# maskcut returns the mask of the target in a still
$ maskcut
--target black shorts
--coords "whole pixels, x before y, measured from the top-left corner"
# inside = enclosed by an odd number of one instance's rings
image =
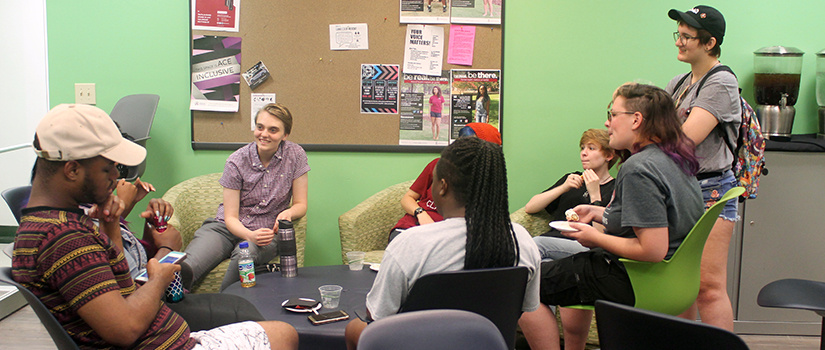
[[[541,267],[541,275],[540,298],[541,302],[548,305],[593,305],[596,300],[606,300],[632,306],[635,304],[635,298],[629,278],[623,265],[617,256],[600,248],[595,248],[588,251],[575,254],[569,257],[554,261],[542,262]]]

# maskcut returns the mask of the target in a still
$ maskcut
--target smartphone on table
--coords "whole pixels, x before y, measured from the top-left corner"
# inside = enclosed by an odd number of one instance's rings
[[[339,321],[346,320],[350,317],[344,310],[333,311],[333,312],[317,314],[309,315],[308,318],[310,322],[314,325],[319,325]]]
[[[178,263],[182,261],[186,258],[187,254],[184,252],[172,251],[159,260],[160,263]],[[144,283],[148,281],[148,274],[146,269],[144,268],[140,274],[134,280]]]

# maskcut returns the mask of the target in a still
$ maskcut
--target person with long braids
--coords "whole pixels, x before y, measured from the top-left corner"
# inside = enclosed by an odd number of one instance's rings
[[[656,86],[629,83],[619,87],[615,92],[605,125],[610,136],[609,146],[620,151],[624,162],[617,175],[613,198],[607,206],[579,205],[574,208],[581,222],[569,224],[578,231],[564,234],[591,249],[562,259],[541,263],[541,305],[538,311],[523,314],[519,323],[532,349],[559,349],[558,329],[554,315],[548,305],[593,305],[597,298],[634,306],[635,300],[633,289],[620,257],[641,261],[658,262],[671,257],[703,212],[702,194],[695,176],[700,164],[694,154],[694,144],[683,132],[670,95]],[[569,339],[565,337],[565,348],[584,348],[584,339]],[[604,224],[605,233],[588,224],[595,221]],[[588,323],[590,318],[575,317]],[[562,319],[563,326],[568,326],[566,320]]]
[[[426,274],[451,271],[516,266],[524,266],[529,269],[528,280],[522,311],[535,311],[539,304],[539,292],[538,269],[540,262],[538,250],[527,231],[519,225],[511,223],[509,216],[507,181],[504,157],[500,146],[475,137],[462,137],[444,149],[434,171],[433,198],[444,221],[410,228],[391,242],[385,251],[380,269],[372,287],[366,298],[367,318],[374,320],[396,314],[417,279]],[[361,333],[368,324],[356,318],[346,328],[347,349],[355,349]]]

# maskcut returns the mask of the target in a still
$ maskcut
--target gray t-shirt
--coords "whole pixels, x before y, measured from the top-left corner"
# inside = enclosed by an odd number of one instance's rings
[[[696,153],[700,166],[699,173],[720,172],[730,169],[733,159],[733,155],[723,137],[727,137],[731,145],[735,146],[739,133],[739,126],[741,122],[741,107],[739,96],[738,83],[734,75],[726,71],[719,71],[708,77],[697,96],[696,91],[700,80],[690,85],[691,75],[686,79],[676,91],[676,85],[683,77],[692,73],[681,74],[673,78],[668,84],[665,90],[677,101],[681,95],[682,97],[677,106],[677,113],[682,123],[686,120],[691,108],[698,107],[706,110],[714,116],[724,131],[724,136],[719,128],[715,128],[696,148]]]
[[[466,238],[466,222],[464,217],[447,219],[435,223],[413,227],[407,230],[392,241],[385,251],[378,274],[366,299],[366,305],[374,320],[395,314],[406,299],[410,290],[417,279],[426,274],[442,272],[464,270]],[[538,270],[540,265],[540,258],[538,250],[529,233],[520,225],[513,224],[520,249],[519,265],[529,268],[528,280],[522,311],[535,311],[539,304],[539,288],[540,282]]]
[[[604,211],[603,220],[607,233],[623,237],[636,237],[633,227],[649,228],[654,227],[668,227],[669,247],[666,259],[670,258],[698,220],[704,211],[701,190],[695,177],[685,174],[677,164],[655,145],[648,145],[639,152],[629,157],[619,170],[616,181],[614,197]]]

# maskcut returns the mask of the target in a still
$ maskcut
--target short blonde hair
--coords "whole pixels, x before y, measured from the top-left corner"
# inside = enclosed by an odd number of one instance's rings
[[[256,123],[258,115],[262,112],[266,112],[272,115],[282,121],[284,125],[284,131],[286,135],[291,134],[291,131],[293,123],[293,119],[290,111],[284,106],[280,104],[276,103],[270,103],[261,108],[256,116]]]
[[[599,145],[601,151],[606,158],[611,158],[608,162],[608,169],[615,165],[618,160],[616,153],[609,145],[609,135],[607,131],[603,129],[587,129],[582,135],[580,142],[580,147],[588,143]]]

